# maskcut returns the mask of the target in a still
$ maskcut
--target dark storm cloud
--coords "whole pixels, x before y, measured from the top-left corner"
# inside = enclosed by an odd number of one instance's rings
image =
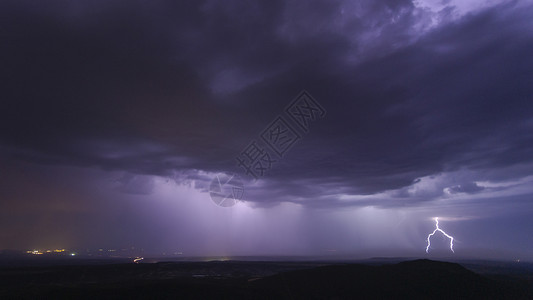
[[[529,16],[530,10],[518,11],[502,6],[465,19],[461,22],[433,30],[415,43],[391,55],[352,67],[341,68],[336,81],[317,87],[315,97],[327,100],[328,116],[325,127],[318,126],[313,132],[313,138],[320,135],[315,144],[310,142],[299,153],[329,153],[332,157],[321,156],[316,159],[290,159],[292,173],[285,179],[296,175],[322,178],[324,182],[343,182],[348,193],[373,193],[409,185],[418,177],[466,168],[483,171],[514,165],[531,163],[532,138],[529,124],[533,109],[531,81],[533,62],[528,53],[532,47]],[[499,174],[501,179],[522,176],[511,172]],[[320,174],[315,177],[312,170],[319,170]],[[328,169],[328,164],[336,164]]]
[[[57,10],[46,13],[6,8],[3,12],[3,28],[5,44],[2,48],[4,88],[2,115],[2,138],[9,147],[15,147],[15,154],[49,162],[77,164],[155,173],[165,170],[165,157],[172,158],[172,152],[197,152],[192,139],[202,139],[202,133],[208,134],[218,118],[206,102],[204,89],[189,65],[174,59],[171,32],[161,31],[155,21],[144,15],[140,7],[125,11],[120,7],[104,9],[92,8],[71,18],[65,16],[70,11],[58,4]],[[170,142],[174,144],[171,151],[160,145]],[[178,167],[180,163],[172,163],[170,167]],[[190,150],[182,150],[192,144]]]
[[[398,189],[396,197],[404,204],[423,201],[442,194],[442,189],[416,197],[404,191],[422,177],[466,168],[483,172],[532,162],[533,77],[531,7],[517,9],[509,3],[430,29],[431,15],[406,1],[361,1],[357,5],[342,1],[244,1],[139,2],[104,1],[91,4],[58,1],[37,7],[23,1],[1,3],[0,15],[2,100],[0,118],[2,151],[11,157],[42,163],[84,166],[129,172],[130,176],[159,175],[198,181],[198,188],[205,188],[208,177],[200,172],[235,171],[235,156],[303,89],[308,90],[328,111],[327,117],[312,124],[311,131],[267,174],[259,188],[251,188],[248,200],[259,202],[286,201],[333,207],[353,204],[338,199],[339,195],[367,195]],[[150,180],[140,184],[128,176],[122,190],[132,193],[150,193]],[[491,173],[494,179],[511,179],[519,175],[504,171]],[[464,179],[473,187],[479,178]],[[373,200],[363,200],[357,205],[370,205]],[[447,19],[444,10],[439,19]],[[471,187],[461,192],[475,192]]]
[[[473,182],[468,182],[470,183],[465,183],[467,184],[453,186],[448,189],[450,189],[450,193],[475,193],[480,191],[483,190],[483,187],[478,186],[477,184]]]

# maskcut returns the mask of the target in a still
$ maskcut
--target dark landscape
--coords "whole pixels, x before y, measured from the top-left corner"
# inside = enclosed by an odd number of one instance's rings
[[[377,259],[358,262],[317,262],[235,261],[133,263],[119,263],[115,261],[86,261],[84,265],[6,267],[0,268],[0,299],[219,299],[433,299],[533,299],[533,264],[521,264],[472,261],[459,264],[423,259],[398,262]]]

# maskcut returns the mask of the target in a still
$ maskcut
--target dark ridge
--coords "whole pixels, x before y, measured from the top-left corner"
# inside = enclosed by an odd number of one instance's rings
[[[268,290],[274,288],[285,298],[312,299],[347,299],[352,297],[378,299],[532,299],[533,295],[530,289],[522,285],[489,279],[468,270],[458,264],[421,259],[390,265],[375,266],[346,264],[320,267],[309,270],[301,270],[283,273],[256,281],[255,284]]]

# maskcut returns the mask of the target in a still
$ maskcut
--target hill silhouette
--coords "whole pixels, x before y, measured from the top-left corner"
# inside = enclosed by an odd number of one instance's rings
[[[531,291],[524,286],[489,279],[468,270],[458,264],[423,259],[423,260],[408,261],[390,265],[372,266],[355,264],[323,266],[308,270],[300,270],[282,273],[259,280],[256,284],[268,290],[276,287],[278,291],[284,298],[301,299],[346,299],[354,297],[369,299],[510,299],[532,299]]]

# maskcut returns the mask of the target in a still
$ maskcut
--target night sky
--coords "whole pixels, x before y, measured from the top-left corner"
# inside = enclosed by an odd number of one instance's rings
[[[87,248],[117,248],[134,246],[154,252],[179,251],[186,255],[350,255],[354,257],[443,255],[467,257],[533,260],[533,1],[477,0],[244,1],[224,0],[192,1],[159,1],[3,0],[0,9],[0,249]],[[217,206],[209,195],[210,183],[219,174],[237,174],[244,184],[244,197],[232,207]],[[279,116],[301,137],[280,157],[262,143],[261,134]],[[236,160],[254,140],[276,160],[265,173],[254,180]],[[304,90],[324,109],[322,116],[314,113],[305,132],[291,119],[285,109]],[[429,255],[425,252],[427,235],[435,229],[434,217],[439,217],[440,227],[455,238],[453,254],[443,236],[436,233]]]

